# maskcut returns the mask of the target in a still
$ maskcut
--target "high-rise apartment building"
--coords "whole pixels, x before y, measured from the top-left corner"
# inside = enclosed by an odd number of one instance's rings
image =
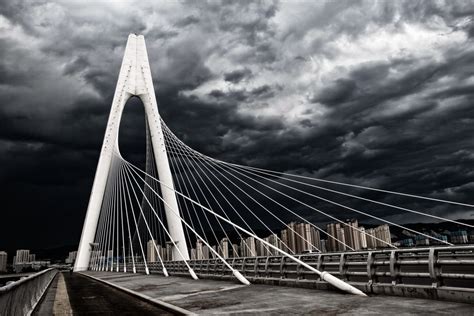
[[[291,222],[287,227],[281,231],[281,241],[279,241],[278,247],[283,250],[289,252],[297,253],[301,253],[317,251],[320,247],[320,233],[313,224],[307,223],[299,223]],[[277,237],[274,241],[278,241]]]
[[[459,231],[455,231],[451,232],[451,242],[455,244],[465,244],[469,242],[467,231],[463,230],[457,230]]]
[[[256,241],[254,237],[251,236],[241,240],[241,248],[242,256],[245,257],[250,257],[257,256],[257,246]]]
[[[292,222],[288,224],[287,232],[288,230],[288,244],[287,242],[288,247],[294,251],[296,250],[296,233],[295,235],[296,227],[296,223],[294,222]]]
[[[365,230],[366,234],[366,238],[367,246],[366,248],[371,249],[387,247],[391,244],[391,237],[389,225],[385,224],[374,228],[370,228]]]
[[[318,230],[312,225],[308,223],[297,223],[295,226],[297,234],[295,234],[296,248],[294,249],[295,253],[299,253],[314,252],[320,250],[320,235]]]
[[[231,256],[234,257],[239,257],[239,246],[236,244],[232,244],[232,252]]]
[[[321,242],[320,233],[318,229],[314,226],[308,223],[304,223],[306,224],[303,224],[305,228],[305,236],[307,241],[305,244],[304,250],[302,251],[310,252],[321,251]]]
[[[369,228],[365,230],[366,234],[366,238],[367,248],[370,249],[374,249],[378,246],[377,245],[375,237],[375,232],[374,228]]]
[[[292,251],[291,250],[288,245],[289,244],[288,239],[289,239],[288,234],[288,233],[287,229],[285,229],[281,231],[281,249],[288,252],[288,251]]]
[[[348,220],[344,226],[343,229],[344,229],[345,243],[351,248],[355,250],[359,250],[361,249],[360,234],[359,228],[357,220]]]
[[[225,259],[230,257],[229,254],[229,241],[227,238],[223,238],[220,242],[219,253]]]
[[[218,258],[217,257],[216,255],[217,249],[216,245],[213,245],[212,247],[213,251],[210,251],[210,256],[214,259]]]
[[[166,241],[165,255],[163,257],[162,255],[162,260],[165,261],[169,261],[173,260],[173,254],[172,256],[174,244],[170,241]],[[179,260],[183,258],[180,258],[176,260]]]
[[[210,257],[210,250],[208,246],[207,245],[203,245],[202,250],[202,259],[209,259]]]
[[[198,239],[196,242],[196,259],[198,260],[200,260],[204,259],[203,252],[203,244],[202,240]]]
[[[320,251],[324,253],[327,252],[328,252],[328,251],[327,247],[328,243],[326,239],[321,239],[320,244]]]
[[[256,240],[256,255],[259,256],[264,256],[268,255],[269,251],[269,249],[267,245],[263,242],[259,241],[261,240]]]
[[[20,249],[16,251],[16,258],[14,264],[18,264],[29,263],[30,261],[30,250]]]
[[[68,256],[65,261],[65,263],[70,264],[74,263],[77,255],[77,251],[71,251],[73,252],[69,252]],[[91,254],[91,258],[93,258],[92,256]]]
[[[196,258],[199,260],[209,259],[209,251],[210,253],[209,247],[202,242],[202,240],[198,239],[196,242]]]
[[[375,228],[374,233],[375,231],[375,237],[377,237],[376,243],[377,247],[389,247],[391,244],[391,238],[390,229],[388,225],[386,223]]]
[[[191,260],[195,260],[197,259],[197,255],[196,250],[195,248],[191,248],[190,251],[190,258]]]
[[[4,251],[0,251],[0,272],[6,272],[7,270],[7,253]]]
[[[155,262],[159,261],[158,256],[156,249],[157,247],[159,251],[161,247],[156,240],[149,240],[147,243],[147,250],[146,255],[147,253],[146,259],[147,257],[147,262]],[[156,243],[156,247],[155,249],[155,245]]]
[[[358,220],[349,220],[343,225],[336,223],[327,224],[327,230],[328,238],[326,242],[326,247],[328,251],[347,251],[351,248],[355,250],[366,249],[373,249],[383,247],[388,247],[391,243],[391,235],[389,226],[385,224],[374,228],[369,228],[367,229],[358,225]]]
[[[359,228],[360,232],[360,248],[363,249],[367,249],[367,238],[366,231],[364,227],[360,226]]]
[[[326,231],[328,236],[327,240],[327,244],[326,246],[328,251],[333,252],[338,250],[338,243],[336,239],[337,238],[336,231],[336,224],[334,223],[330,223],[328,224],[327,225],[327,229]]]
[[[340,251],[346,251],[347,249],[346,245],[347,245],[343,226],[342,228],[340,223],[336,223],[335,225],[337,242],[337,250]]]
[[[263,239],[268,243],[271,244],[271,245],[280,249],[284,249],[282,246],[281,240],[279,239],[277,234],[273,234]],[[262,255],[265,255],[263,256],[275,255],[279,255],[280,253],[276,250],[270,247],[267,247],[266,249],[266,253]]]

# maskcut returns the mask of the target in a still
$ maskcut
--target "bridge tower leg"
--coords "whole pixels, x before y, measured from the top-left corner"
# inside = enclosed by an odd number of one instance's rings
[[[114,150],[118,150],[118,135],[121,118],[125,104],[133,96],[139,97],[144,104],[146,119],[148,123],[158,173],[161,183],[161,190],[164,200],[169,204],[164,206],[169,232],[176,244],[173,250],[173,260],[183,259],[176,248],[177,246],[187,261],[189,256],[181,221],[172,210],[179,210],[175,192],[169,188],[175,189],[171,173],[156,100],[144,37],[140,35],[130,34],[127,43],[115,92],[97,168],[83,228],[75,264],[74,271],[87,270],[91,253],[91,245],[94,241],[107,181],[110,171]]]

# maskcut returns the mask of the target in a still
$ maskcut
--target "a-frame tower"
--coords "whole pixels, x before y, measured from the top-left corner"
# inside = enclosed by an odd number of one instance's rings
[[[165,205],[165,211],[169,233],[187,261],[189,257],[181,221],[172,210],[179,210],[175,192],[169,189],[174,187],[165,145],[152,79],[145,43],[143,35],[130,34],[127,43],[108,121],[107,126],[93,185],[74,268],[74,271],[87,270],[91,253],[91,245],[94,241],[100,213],[113,156],[113,151],[118,148],[118,137],[121,118],[125,104],[133,96],[139,97],[143,103],[145,110],[145,114],[148,125],[159,178],[162,183],[161,190],[164,199],[169,206]],[[175,247],[173,253],[173,259],[182,259]]]

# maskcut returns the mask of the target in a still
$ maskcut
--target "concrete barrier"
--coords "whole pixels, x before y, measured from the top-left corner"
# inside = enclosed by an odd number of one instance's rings
[[[55,268],[50,268],[36,273],[0,288],[0,315],[17,316],[30,315],[54,278],[58,272]]]

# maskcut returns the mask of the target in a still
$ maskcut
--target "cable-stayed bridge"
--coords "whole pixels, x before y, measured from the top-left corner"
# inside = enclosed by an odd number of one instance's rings
[[[441,235],[415,229],[395,220],[385,218],[380,210],[412,215],[432,221],[444,221],[469,230],[474,229],[469,223],[442,217],[429,212],[435,206],[472,209],[474,205],[430,197],[398,192],[231,163],[209,157],[189,147],[175,135],[159,115],[144,38],[131,34],[128,39],[102,147],[74,269],[100,279],[114,278],[111,274],[145,277],[156,280],[157,275],[165,277],[185,277],[198,283],[202,279],[217,279],[227,282],[234,280],[246,286],[253,284],[289,285],[318,289],[335,289],[360,296],[377,293],[470,302],[474,292],[474,246],[457,246]],[[144,103],[146,120],[146,165],[142,168],[129,161],[121,154],[118,139],[121,118],[127,100],[136,96]],[[413,237],[429,241],[437,246],[419,248],[400,248],[391,241],[389,227],[396,228]],[[365,228],[345,218],[355,218],[379,225],[380,230]],[[324,223],[330,223],[325,230],[314,218]]]
[[[338,288],[349,293],[365,296],[362,291],[330,273],[303,260],[295,245],[297,241],[305,245],[304,249],[312,253],[321,253],[321,237],[325,237],[332,250],[360,251],[362,247],[349,240],[369,240],[386,249],[398,249],[387,237],[371,233],[346,221],[339,215],[341,211],[377,223],[386,224],[446,246],[454,246],[450,242],[435,235],[413,229],[385,218],[372,211],[374,207],[392,209],[438,221],[445,221],[471,229],[474,225],[430,214],[429,209],[415,209],[371,198],[366,192],[397,196],[409,199],[466,208],[474,207],[469,204],[333,181],[224,162],[204,155],[186,145],[168,127],[159,115],[144,38],[131,34],[128,40],[110,114],[75,265],[75,271],[87,270],[98,271],[137,272],[137,266],[143,267],[145,273],[150,274],[150,265],[158,266],[164,276],[169,276],[167,262],[180,263],[192,279],[199,279],[190,258],[203,260],[207,256],[218,262],[240,282],[247,285],[251,282],[229,261],[245,257],[257,257],[257,247],[269,256],[279,256]],[[118,139],[121,116],[126,103],[132,97],[139,97],[145,107],[147,140],[145,168],[141,169],[121,156]],[[306,218],[311,213],[336,223],[338,232],[330,233]],[[288,223],[290,219],[304,223],[304,229],[298,229]],[[285,228],[286,237],[274,233],[277,226]],[[331,212],[323,209],[330,205]],[[350,232],[346,238],[342,232]]]

